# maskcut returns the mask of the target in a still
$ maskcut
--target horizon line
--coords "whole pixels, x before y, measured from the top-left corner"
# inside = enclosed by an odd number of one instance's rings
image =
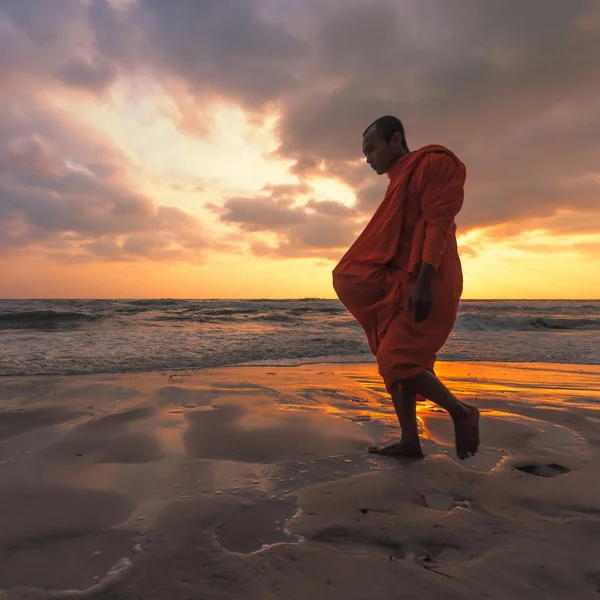
[[[20,297],[18,298],[0,298],[0,302],[19,301],[246,301],[250,302],[267,301],[340,301],[336,298],[316,297],[297,297],[275,298],[258,297],[252,298],[204,297],[206,298],[191,297],[76,297],[58,297],[54,298],[46,297]],[[481,302],[485,301],[494,302],[543,301],[584,302],[599,302],[600,298],[558,298],[554,297],[542,298],[521,297],[517,298],[467,298],[461,299],[461,302]]]

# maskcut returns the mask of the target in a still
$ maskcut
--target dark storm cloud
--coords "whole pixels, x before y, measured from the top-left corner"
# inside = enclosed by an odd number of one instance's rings
[[[91,21],[99,48],[104,55],[126,66],[147,65],[183,79],[195,93],[206,93],[229,98],[256,109],[279,98],[288,90],[298,86],[298,69],[307,50],[306,43],[291,34],[283,23],[273,24],[262,18],[259,2],[210,0],[177,0],[170,2],[159,0],[140,0],[127,11],[115,11],[105,0],[96,0],[91,7]]]
[[[464,226],[476,226],[510,221],[516,218],[529,218],[549,216],[562,209],[581,211],[598,210],[598,198],[600,194],[600,180],[597,176],[600,156],[600,105],[595,98],[587,97],[562,102],[531,118],[527,122],[497,138],[492,148],[473,144],[470,159],[465,158],[468,168],[469,209],[462,216]]]
[[[593,2],[481,2],[466,0],[443,2],[402,3],[351,2],[341,14],[331,13],[315,31],[320,63],[319,77],[337,82],[331,89],[319,89],[291,99],[280,123],[281,154],[299,159],[299,172],[307,174],[323,168],[347,181],[351,179],[347,163],[360,153],[360,133],[374,118],[385,113],[395,114],[404,119],[410,148],[437,142],[450,146],[468,164],[468,194],[461,218],[462,225],[470,227],[552,212],[563,206],[587,207],[598,192],[596,184],[576,179],[597,171],[600,148],[597,113],[591,108],[600,105],[600,29],[590,13]],[[359,208],[369,212],[377,205],[382,188],[376,183],[354,182]]]

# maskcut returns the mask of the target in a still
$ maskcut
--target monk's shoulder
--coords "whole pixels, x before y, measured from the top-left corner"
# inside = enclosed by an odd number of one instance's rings
[[[422,148],[419,151],[421,155],[416,168],[418,176],[423,179],[452,177],[464,175],[465,169],[463,164],[453,152],[443,146],[437,145],[430,145]]]

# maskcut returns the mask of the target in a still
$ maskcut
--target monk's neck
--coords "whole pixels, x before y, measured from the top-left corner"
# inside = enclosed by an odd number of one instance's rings
[[[405,152],[401,154],[387,172],[388,177],[391,179],[400,173],[403,169],[406,161],[406,157],[411,153],[409,152]]]

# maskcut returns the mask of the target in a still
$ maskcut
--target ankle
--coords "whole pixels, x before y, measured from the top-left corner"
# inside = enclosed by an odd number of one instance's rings
[[[420,440],[417,436],[417,438],[409,437],[402,436],[401,439],[400,444],[404,446],[411,447],[420,447]]]
[[[457,406],[453,411],[449,411],[452,419],[457,420],[463,419],[467,417],[471,414],[470,406],[459,401],[458,402]]]

